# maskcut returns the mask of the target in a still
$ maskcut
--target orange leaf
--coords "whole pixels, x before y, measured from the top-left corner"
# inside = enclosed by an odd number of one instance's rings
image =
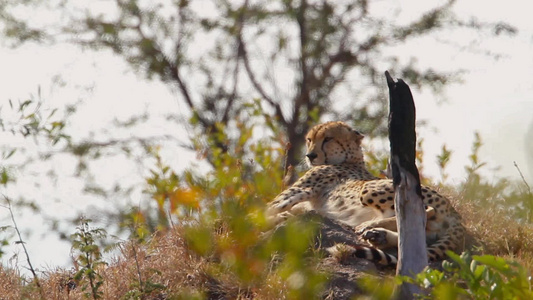
[[[171,194],[170,199],[170,204],[172,213],[181,205],[183,205],[189,208],[195,208],[195,209],[199,208],[199,194],[196,190],[185,188],[186,189],[178,188],[175,192]]]

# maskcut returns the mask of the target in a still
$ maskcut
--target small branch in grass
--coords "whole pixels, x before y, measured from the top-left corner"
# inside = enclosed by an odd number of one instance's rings
[[[43,291],[41,286],[37,275],[34,268],[33,268],[26,246],[25,248],[25,243],[22,238],[21,234],[15,219],[11,205],[11,201],[10,200],[7,196],[3,195],[3,196],[6,201],[8,205],[3,207],[6,207],[9,211],[12,221],[14,227],[19,238],[18,244],[22,245],[27,261],[30,270],[34,278],[34,281],[39,291],[41,298],[41,299],[45,299],[44,296]]]
[[[525,185],[527,189],[527,191],[529,202],[529,206],[528,204],[529,209],[528,214],[528,218],[527,218],[529,223],[533,223],[533,195],[531,191],[531,189],[519,167],[515,160],[514,163],[513,161],[514,165],[518,171],[521,177],[521,178]]]
[[[141,273],[140,267],[139,263],[135,246],[133,239],[131,242],[131,245],[135,262],[136,264],[136,269],[138,277],[139,285],[139,289],[142,295],[143,294],[144,296],[144,286]]]
[[[529,196],[530,194],[531,196],[531,190],[529,185],[525,179],[525,178],[522,172],[521,171],[521,170],[517,164],[515,160],[513,163],[520,175],[522,180],[527,188]]]

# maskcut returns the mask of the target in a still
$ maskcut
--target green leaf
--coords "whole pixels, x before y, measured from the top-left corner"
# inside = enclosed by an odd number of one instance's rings
[[[498,257],[490,255],[479,256],[475,255],[474,254],[473,259],[481,263],[496,269],[496,270],[505,274],[509,272],[510,268],[510,267],[505,259]]]
[[[206,255],[213,250],[213,237],[210,229],[206,227],[201,226],[191,227],[186,228],[185,233],[185,239],[189,244],[192,250],[196,252],[201,255]]]

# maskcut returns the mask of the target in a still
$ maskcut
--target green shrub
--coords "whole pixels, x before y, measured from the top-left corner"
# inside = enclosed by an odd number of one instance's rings
[[[443,261],[443,271],[428,268],[413,279],[408,277],[401,277],[403,281],[417,284],[428,293],[420,298],[429,299],[533,299],[533,294],[531,274],[526,269],[516,262],[490,255],[470,255],[468,252],[458,255],[452,252],[448,252],[451,261]]]

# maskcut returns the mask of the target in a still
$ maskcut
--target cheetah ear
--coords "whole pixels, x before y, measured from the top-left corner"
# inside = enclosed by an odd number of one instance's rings
[[[355,130],[352,129],[353,136],[354,136],[356,141],[360,141],[364,138],[364,134],[363,136],[359,131]]]

